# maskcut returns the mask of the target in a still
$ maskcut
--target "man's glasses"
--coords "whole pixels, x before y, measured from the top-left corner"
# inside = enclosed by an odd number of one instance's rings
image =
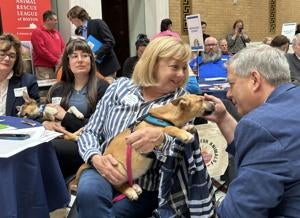
[[[1,61],[5,59],[7,57],[9,57],[9,60],[12,61],[16,60],[16,53],[6,53],[2,51],[0,51],[0,59]]]

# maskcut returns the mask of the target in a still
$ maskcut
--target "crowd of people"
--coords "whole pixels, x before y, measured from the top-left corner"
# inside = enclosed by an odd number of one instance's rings
[[[240,18],[234,22],[231,33],[220,40],[206,33],[207,22],[202,22],[204,52],[199,52],[192,59],[190,46],[181,39],[180,35],[172,30],[172,21],[168,18],[161,21],[161,31],[149,39],[146,34],[139,34],[135,43],[136,54],[124,61],[121,78],[116,78],[116,72],[121,68],[113,48],[116,42],[107,24],[101,19],[92,19],[84,8],[75,5],[67,13],[67,18],[76,28],[76,36],[65,43],[61,35],[55,28],[57,17],[53,11],[46,11],[43,15],[43,25],[32,32],[33,60],[35,75],[23,72],[23,63],[21,51],[21,43],[13,34],[5,33],[0,36],[0,115],[17,116],[17,106],[24,104],[23,91],[36,101],[40,99],[37,80],[57,78],[57,73],[60,68],[60,78],[48,91],[46,104],[56,109],[55,121],[43,121],[43,125],[46,129],[61,132],[65,130],[72,132],[84,128],[77,142],[60,139],[52,140],[63,176],[67,178],[75,174],[80,165],[85,162],[93,166],[83,172],[78,184],[76,205],[79,217],[185,217],[297,217],[300,212],[300,183],[299,162],[300,148],[298,141],[300,118],[297,101],[300,96],[300,34],[296,33],[291,43],[294,53],[288,53],[290,41],[286,36],[279,35],[265,41],[264,45],[247,48],[249,37],[244,30],[244,23]],[[188,93],[203,94],[205,99],[215,103],[215,111],[204,118],[216,123],[224,136],[228,144],[227,151],[234,156],[236,174],[223,201],[219,205],[215,202],[211,179],[201,155],[199,140],[186,144],[157,129],[148,127],[134,131],[126,138],[126,142],[139,152],[154,154],[154,162],[144,176],[135,181],[144,190],[136,202],[125,198],[114,203],[113,198],[119,194],[114,187],[127,182],[127,176],[120,173],[117,168],[118,162],[112,155],[102,155],[111,139],[149,111],[153,107],[171,102],[178,97]],[[229,113],[221,100],[214,96],[201,93],[198,82],[213,77],[227,78],[229,85],[227,97],[235,106],[241,118],[238,122]],[[69,106],[75,106],[85,117],[81,119],[68,112]],[[91,36],[102,45],[96,50],[90,47]],[[194,137],[198,140],[198,134],[194,132]]]

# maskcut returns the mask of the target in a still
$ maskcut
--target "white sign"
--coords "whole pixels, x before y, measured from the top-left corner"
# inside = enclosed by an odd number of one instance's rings
[[[292,42],[292,38],[293,39],[295,35],[296,27],[297,23],[284,23],[282,26],[282,30],[281,34],[287,37],[288,39],[289,37],[290,42]]]
[[[204,49],[203,36],[201,23],[200,14],[195,14],[197,15],[192,15],[186,16],[186,19],[189,37],[190,46],[192,51],[203,51]]]
[[[29,128],[19,129],[13,129],[9,128],[1,130],[0,133],[3,134],[7,133],[8,134],[28,134],[31,136],[27,139],[23,140],[8,140],[0,139],[0,158],[7,158],[20,152],[28,148],[36,146],[45,142],[48,142],[53,139],[63,134],[54,131],[46,130],[45,130],[43,126],[40,127]]]

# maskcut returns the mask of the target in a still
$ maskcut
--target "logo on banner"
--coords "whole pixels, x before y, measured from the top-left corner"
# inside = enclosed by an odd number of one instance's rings
[[[13,0],[15,1],[9,0],[0,0],[1,10],[2,24],[3,32],[8,32],[12,33],[18,37],[22,41],[30,41],[31,35],[32,30],[39,26],[43,24],[42,16],[45,11],[51,8],[50,0]]]

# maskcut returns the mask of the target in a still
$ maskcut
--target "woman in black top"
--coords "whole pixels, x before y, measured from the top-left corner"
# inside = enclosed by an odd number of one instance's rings
[[[79,39],[71,39],[68,43],[63,54],[61,63],[62,67],[62,75],[61,80],[50,88],[47,98],[47,102],[57,109],[58,113],[55,115],[56,121],[45,121],[43,124],[46,129],[59,131],[63,128],[71,132],[74,132],[84,126],[94,111],[97,103],[101,98],[105,92],[108,86],[107,82],[96,77],[96,69],[94,56],[89,46],[85,40]],[[79,166],[83,162],[78,153],[77,143],[70,141],[59,139],[55,139],[53,143],[57,153],[61,168],[65,178],[75,173]],[[84,119],[80,119],[67,111],[71,106],[75,106],[84,116]]]
[[[123,65],[123,71],[122,76],[126,77],[131,78],[134,68],[137,62],[143,53],[143,52],[148,44],[149,44],[149,40],[145,34],[139,34],[137,37],[137,41],[135,42],[136,50],[136,55],[132,57],[128,57],[125,61]]]

